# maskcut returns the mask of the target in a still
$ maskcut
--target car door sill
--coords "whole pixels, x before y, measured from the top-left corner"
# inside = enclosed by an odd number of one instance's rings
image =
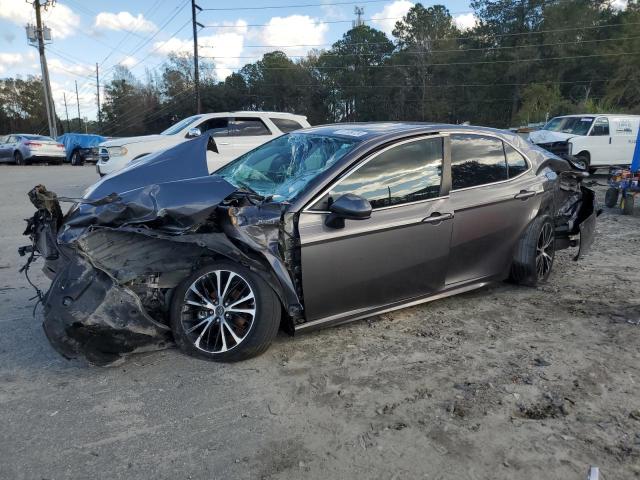
[[[377,307],[360,309],[307,322],[295,326],[295,332],[311,331],[317,329],[346,323],[404,308],[421,304],[444,298],[483,287],[492,282],[488,281],[480,281],[439,291],[435,293],[398,302]]]

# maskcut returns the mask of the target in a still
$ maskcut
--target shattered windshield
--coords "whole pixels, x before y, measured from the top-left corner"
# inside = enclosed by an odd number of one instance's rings
[[[362,140],[301,133],[291,133],[282,136],[245,154],[216,172],[235,186],[248,188],[263,196],[272,196],[275,201],[292,200],[314,178],[330,167]]]
[[[579,135],[586,135],[589,130],[594,119],[594,117],[557,117],[549,121],[542,129],[545,130],[570,134]]]

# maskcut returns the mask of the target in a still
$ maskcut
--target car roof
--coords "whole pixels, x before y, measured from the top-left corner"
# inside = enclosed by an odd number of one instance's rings
[[[639,118],[640,115],[624,114],[602,113],[586,113],[582,114],[577,114],[561,115],[552,118],[566,118],[587,117],[603,116],[608,117],[626,117]]]
[[[284,112],[262,111],[231,111],[227,112],[215,112],[199,114],[201,116],[219,117],[230,116],[236,116],[240,115],[245,116],[259,116],[257,117],[271,116],[287,118],[297,118],[306,119],[307,117],[303,115],[296,114]]]
[[[297,132],[364,140],[372,140],[385,137],[395,138],[407,135],[453,131],[475,133],[485,133],[510,139],[520,138],[517,134],[504,130],[478,126],[419,122],[364,122],[360,123],[340,123],[314,126]]]

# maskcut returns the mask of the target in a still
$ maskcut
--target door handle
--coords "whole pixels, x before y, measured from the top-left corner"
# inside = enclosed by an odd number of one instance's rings
[[[229,145],[229,142],[217,142],[218,145]]]
[[[536,195],[536,193],[537,192],[533,191],[522,190],[513,197],[517,199],[525,200]]]
[[[454,214],[452,213],[444,213],[442,214],[438,212],[433,212],[430,216],[423,219],[422,222],[423,223],[437,224],[443,221],[448,220],[454,218]]]

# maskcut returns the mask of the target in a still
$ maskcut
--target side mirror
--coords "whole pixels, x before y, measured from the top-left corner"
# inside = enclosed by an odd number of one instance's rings
[[[333,202],[329,208],[331,213],[326,218],[325,223],[328,227],[335,228],[344,228],[345,223],[344,219],[357,220],[369,219],[372,211],[372,207],[369,201],[357,195],[348,193],[339,197]]]
[[[196,127],[189,129],[187,133],[186,138],[193,138],[198,137],[202,135],[202,133],[200,129]]]

